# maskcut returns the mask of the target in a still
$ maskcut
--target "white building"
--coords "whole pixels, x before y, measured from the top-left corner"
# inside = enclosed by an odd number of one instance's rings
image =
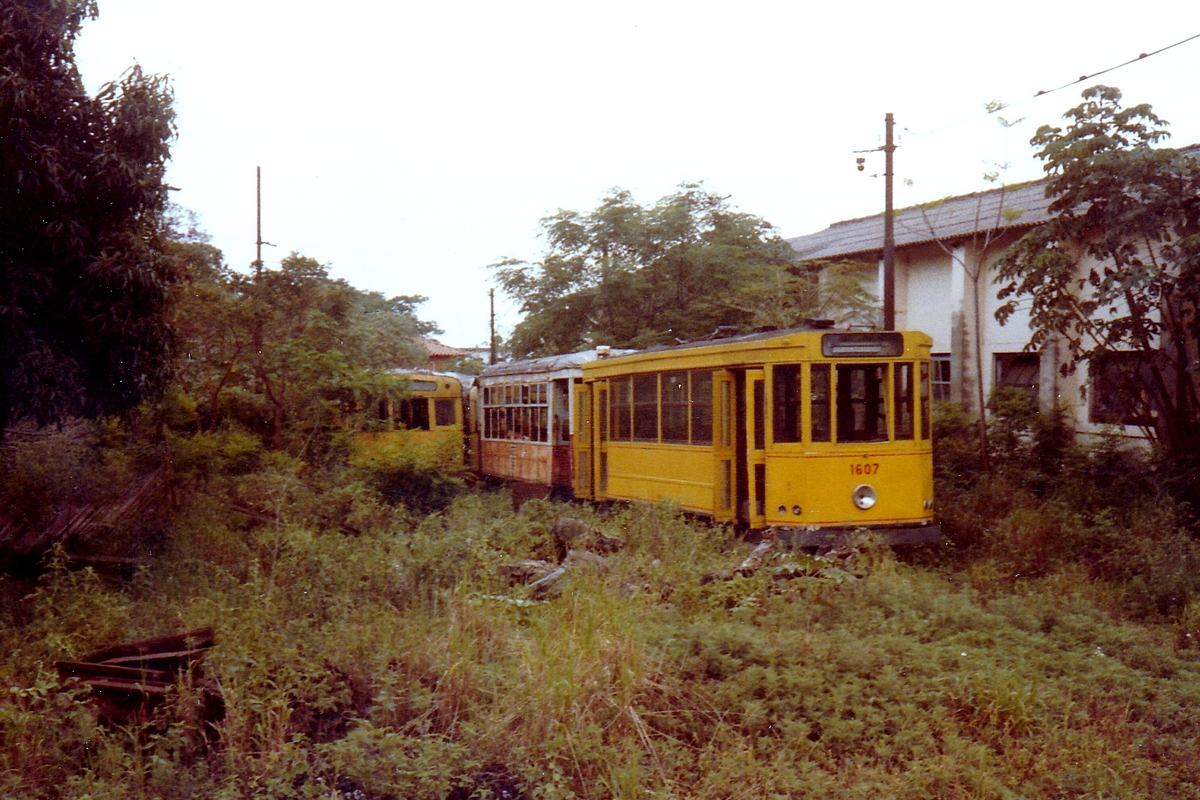
[[[980,406],[977,376],[982,372],[984,398],[997,383],[1027,388],[1045,409],[1058,404],[1069,411],[1079,432],[1097,432],[1102,425],[1119,421],[1105,397],[1104,385],[1089,385],[1085,364],[1075,374],[1064,377],[1059,368],[1067,354],[1053,343],[1039,352],[1025,352],[1031,337],[1027,299],[1002,327],[996,319],[998,285],[993,284],[995,262],[1009,245],[1035,225],[1048,219],[1049,199],[1045,197],[1046,180],[945,199],[939,202],[899,210],[895,215],[895,328],[916,329],[933,336],[933,389],[935,399],[955,402],[975,414]],[[863,274],[865,288],[882,297],[883,214],[872,217],[839,222],[822,231],[788,240],[801,260],[856,261],[879,265]],[[1128,434],[1138,435],[1138,429],[1130,425]]]

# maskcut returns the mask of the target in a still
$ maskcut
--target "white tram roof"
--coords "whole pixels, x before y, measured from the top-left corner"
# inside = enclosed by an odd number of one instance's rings
[[[518,361],[502,362],[486,367],[476,379],[477,385],[488,385],[518,382],[525,380],[544,381],[563,378],[582,377],[582,364],[599,359],[596,349],[579,352]],[[607,356],[618,356],[638,352],[634,350],[613,348],[608,351]]]

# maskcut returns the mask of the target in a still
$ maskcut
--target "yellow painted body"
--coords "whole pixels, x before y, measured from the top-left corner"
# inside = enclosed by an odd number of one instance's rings
[[[916,332],[870,334],[806,330],[764,334],[627,355],[586,363],[580,400],[590,407],[577,409],[576,495],[597,500],[673,501],[683,508],[751,528],[852,529],[861,526],[916,528],[933,524],[932,444],[929,431],[929,336]],[[855,490],[866,485],[876,501],[866,509],[855,504]]]
[[[358,433],[349,462],[357,466],[391,469],[400,467],[438,469],[454,472],[461,471],[465,468],[463,391],[461,381],[450,375],[413,371],[394,374],[405,390],[402,398],[394,401],[387,399],[381,401],[381,421],[387,429]]]

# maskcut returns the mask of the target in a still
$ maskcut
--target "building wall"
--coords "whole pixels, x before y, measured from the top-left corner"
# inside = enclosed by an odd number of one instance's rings
[[[999,288],[993,281],[995,263],[1009,242],[1001,239],[981,253],[967,244],[944,248],[936,244],[903,248],[897,255],[896,278],[897,328],[921,330],[933,337],[933,353],[950,356],[952,379],[952,400],[974,413],[980,408],[976,375],[982,375],[985,402],[995,383],[997,354],[1022,354],[1031,338],[1029,299],[1020,300],[1017,311],[1002,326],[994,315],[1003,302],[996,296]],[[1065,351],[1052,341],[1040,354],[1039,401],[1044,409],[1059,405],[1067,409],[1075,419],[1077,428],[1087,430],[1087,404],[1079,391],[1086,380],[1086,371],[1064,378],[1059,369]],[[976,332],[975,317],[977,307],[980,319],[980,359],[976,358]],[[882,283],[882,263],[879,276],[877,287]]]
[[[939,249],[935,252],[927,248],[919,250],[914,247],[913,252],[904,253],[897,271],[897,327],[901,329],[919,330],[928,334],[934,339],[933,352],[951,352],[952,330],[951,316],[946,310],[954,304],[953,270],[950,256]]]

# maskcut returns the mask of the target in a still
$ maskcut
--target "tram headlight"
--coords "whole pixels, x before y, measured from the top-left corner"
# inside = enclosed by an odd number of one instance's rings
[[[877,496],[875,489],[871,486],[867,484],[861,484],[852,491],[852,500],[858,509],[867,510],[871,508],[876,504]]]

